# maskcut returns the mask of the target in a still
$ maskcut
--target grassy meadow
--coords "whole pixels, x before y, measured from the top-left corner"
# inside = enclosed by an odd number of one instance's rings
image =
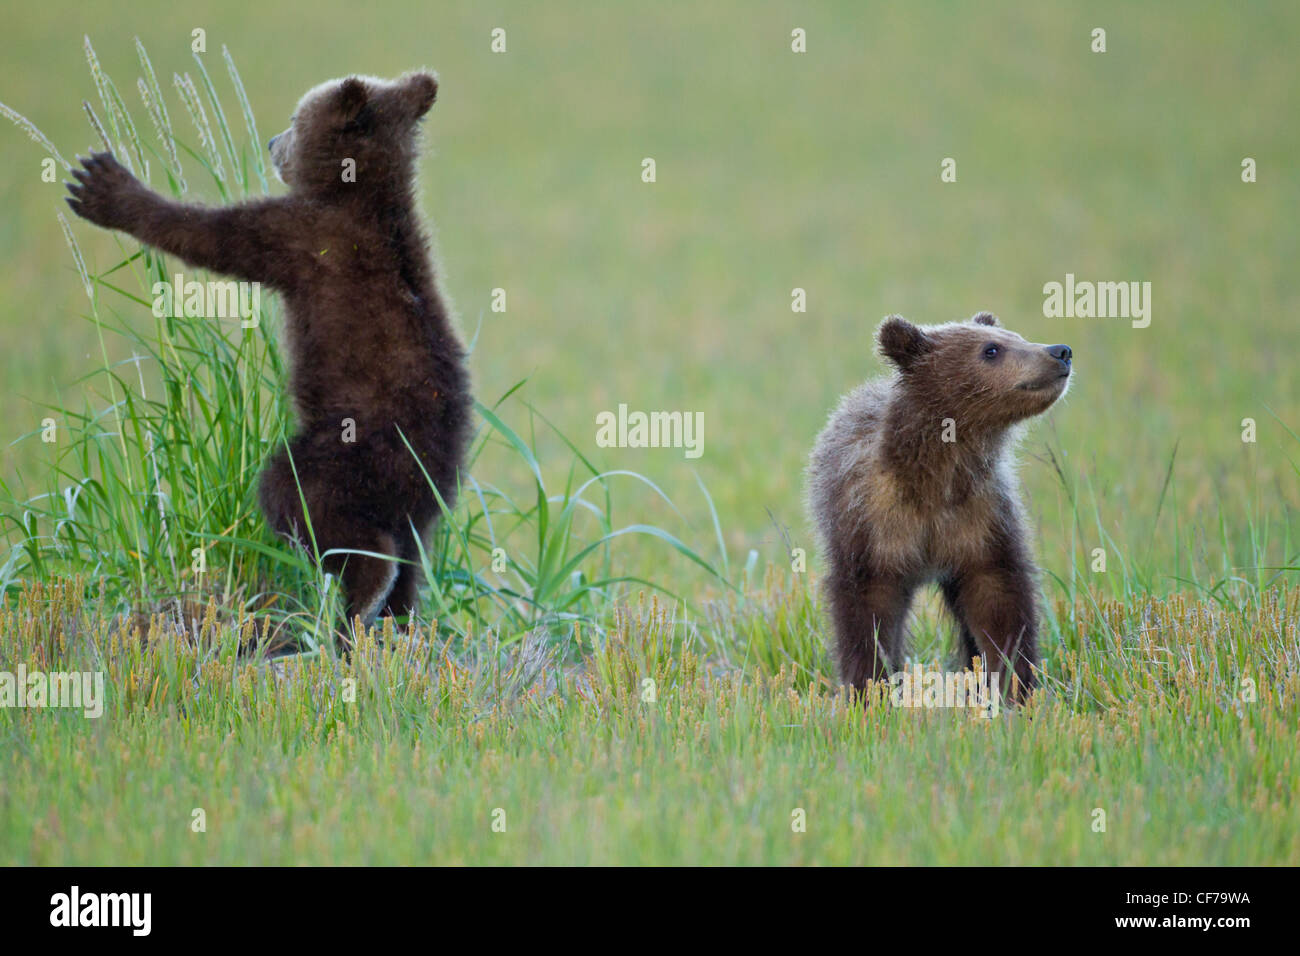
[[[426,127],[419,202],[436,235],[441,282],[469,342],[481,426],[459,504],[428,547],[425,613],[407,632],[372,635],[345,661],[325,639],[337,589],[266,531],[251,491],[260,463],[286,428],[278,302],[266,301],[261,327],[151,316],[147,289],[177,264],[66,214],[59,183],[42,181],[43,147],[6,121],[0,202],[0,668],[103,673],[105,713],[0,707],[0,863],[1294,864],[1300,861],[1300,630],[1300,380],[1294,368],[1300,307],[1295,37],[1300,14],[1290,3],[849,4],[413,4],[147,3],[124,10],[59,2],[25,6],[0,37],[0,102],[33,122],[68,160],[101,147],[81,103],[87,101],[117,152],[149,163],[154,189],[182,196],[166,144],[174,140],[187,198],[217,203],[263,193],[265,146],[309,87],[336,75],[435,68],[442,86]],[[1044,687],[1027,707],[987,720],[967,710],[847,705],[826,654],[817,557],[802,503],[805,456],[839,394],[882,370],[871,335],[886,313],[934,324],[988,309],[1031,341],[1070,343],[1076,371],[1068,398],[1025,432],[1021,471],[1042,574]],[[595,417],[619,407],[704,413],[704,450],[599,448]],[[1043,284],[1077,279],[1151,282],[1151,320],[1044,317]],[[930,598],[917,604],[916,658],[940,667],[951,641]],[[189,74],[203,112],[197,126],[172,76]],[[168,110],[161,137],[135,79]],[[84,37],[124,108],[88,68]],[[261,652],[291,639],[301,653],[268,661]],[[807,53],[791,52],[793,28],[807,30]],[[1091,52],[1093,28],[1106,28],[1106,52]]]

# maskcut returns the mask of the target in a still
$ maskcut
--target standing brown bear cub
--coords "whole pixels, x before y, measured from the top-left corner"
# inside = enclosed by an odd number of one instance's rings
[[[324,557],[325,568],[341,576],[349,619],[408,614],[415,608],[419,579],[417,537],[427,533],[440,511],[420,464],[449,506],[454,499],[469,432],[471,402],[462,351],[439,293],[412,195],[420,120],[434,103],[438,86],[434,75],[420,71],[391,82],[355,76],[322,84],[301,99],[289,129],[270,140],[276,174],[290,187],[287,196],[216,208],[176,203],[151,192],[107,153],[94,155],[75,171],[69,204],[78,215],[105,228],[119,229],[194,266],[276,287],[284,296],[297,431],[285,451],[273,454],[261,478],[260,501],[271,528],[306,547],[372,552],[387,558],[338,554]]]
[[[1013,463],[1014,425],[1045,411],[1067,391],[1072,351],[1065,345],[1038,345],[998,326],[995,316],[983,312],[967,322],[920,328],[894,316],[884,321],[877,332],[880,352],[898,370],[891,379],[864,384],[844,398],[817,441],[809,466],[809,499],[828,565],[827,589],[842,680],[858,690],[903,665],[906,617],[913,592],[923,583],[937,581],[960,628],[960,649],[966,664],[982,653],[989,671],[1003,673],[1003,685],[1019,697],[1033,688],[1038,657],[1035,575]]]

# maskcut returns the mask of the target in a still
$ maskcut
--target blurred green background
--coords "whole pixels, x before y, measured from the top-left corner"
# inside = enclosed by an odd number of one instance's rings
[[[791,4],[285,3],[24,4],[0,35],[0,98],[39,125],[69,157],[94,142],[79,101],[96,99],[80,46],[86,33],[140,122],[133,36],[149,48],[180,135],[195,140],[169,81],[173,71],[191,71],[190,30],[206,29],[209,71],[230,103],[219,49],[227,44],[244,78],[264,141],[284,126],[300,95],[319,81],[356,71],[388,77],[424,65],[440,71],[441,93],[429,121],[419,198],[437,236],[443,283],[467,336],[483,321],[472,365],[478,396],[488,402],[527,376],[526,398],[604,467],[634,469],[657,479],[685,515],[671,530],[706,548],[712,531],[696,474],[713,494],[733,560],[749,548],[782,559],[773,519],[811,550],[802,501],[804,459],[837,396],[880,369],[870,340],[877,321],[893,311],[925,324],[991,310],[1030,340],[1071,344],[1078,373],[1068,400],[1027,436],[1023,472],[1046,569],[1063,576],[1107,533],[1165,589],[1191,573],[1207,582],[1254,558],[1248,538],[1267,526],[1273,564],[1294,557],[1299,443],[1276,419],[1300,432],[1295,350],[1300,278],[1296,41],[1300,10],[1294,3]],[[83,294],[56,220],[63,187],[39,181],[41,150],[13,126],[1,125],[0,222],[0,471],[7,480],[42,467],[39,445],[9,443],[38,425],[40,401],[77,402],[76,379],[100,364]],[[706,447],[698,462],[675,450],[597,449],[594,416],[623,402],[633,409],[703,411]],[[1070,272],[1080,279],[1151,281],[1154,320],[1143,330],[1122,319],[1044,319],[1042,286]],[[703,589],[699,573],[648,542],[630,560]],[[112,237],[76,221],[91,270],[116,260]],[[640,492],[621,505],[623,522],[662,518],[665,509]],[[1078,495],[1081,523],[1048,458],[1049,449]],[[492,288],[507,289],[508,313],[490,312]],[[1242,444],[1241,419],[1258,421],[1258,444]],[[792,288],[807,289],[808,313],[791,313]],[[492,28],[507,30],[508,53],[490,52]],[[1107,53],[1090,52],[1092,28],[1107,29]],[[957,159],[957,183],[940,183],[943,158]],[[807,54],[790,52],[793,28],[807,30]],[[1241,182],[1241,160],[1258,161],[1258,183]],[[657,183],[641,182],[642,158],[657,160]],[[494,483],[526,482],[526,475],[480,474]]]

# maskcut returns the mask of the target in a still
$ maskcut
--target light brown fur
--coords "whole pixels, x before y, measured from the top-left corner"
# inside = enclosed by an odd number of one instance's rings
[[[1020,694],[1034,685],[1037,621],[1035,577],[1013,460],[1016,424],[1049,408],[1068,388],[1071,354],[1068,347],[1036,345],[997,325],[994,316],[983,312],[967,322],[920,328],[892,316],[877,331],[881,352],[899,370],[891,379],[864,384],[843,398],[817,442],[809,467],[809,502],[828,566],[827,583],[842,679],[857,689],[901,665],[905,647],[904,621],[915,588],[937,581],[961,627],[964,662],[982,652],[991,668],[1016,677]]]

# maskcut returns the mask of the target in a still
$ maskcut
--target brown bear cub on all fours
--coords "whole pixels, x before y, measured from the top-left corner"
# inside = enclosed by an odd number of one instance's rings
[[[921,328],[895,316],[884,320],[876,334],[881,355],[897,370],[889,379],[865,383],[844,397],[817,441],[808,469],[808,500],[827,566],[826,588],[841,679],[857,691],[904,665],[907,613],[916,588],[937,582],[959,627],[959,648],[964,666],[981,654],[988,671],[1002,674],[1002,690],[1014,700],[1023,699],[1036,683],[1038,617],[1036,574],[1013,460],[1018,423],[1043,413],[1066,393],[1073,366],[1069,346],[1035,344],[1000,326],[994,315],[982,312],[968,321]]]
[[[321,84],[301,98],[289,129],[271,139],[269,148],[277,176],[290,188],[286,196],[220,207],[176,203],[151,191],[107,153],[95,154],[75,171],[69,204],[78,215],[105,228],[121,230],[196,267],[269,285],[284,296],[296,431],[285,449],[273,453],[260,478],[260,502],[270,527],[306,549],[372,552],[385,558],[339,553],[322,559],[325,569],[341,576],[348,620],[407,615],[415,609],[420,578],[417,537],[426,534],[441,513],[429,480],[449,506],[454,502],[470,429],[471,397],[464,356],[437,285],[413,196],[420,121],[436,101],[437,76],[421,71],[391,81],[354,76]]]

